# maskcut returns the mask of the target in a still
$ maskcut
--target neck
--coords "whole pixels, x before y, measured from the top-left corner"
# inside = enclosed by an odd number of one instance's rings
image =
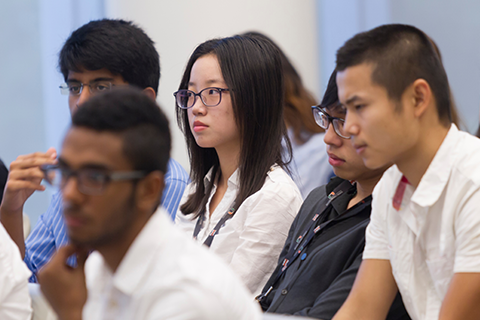
[[[239,164],[239,156],[240,152],[239,148],[215,148],[219,159],[220,167],[220,177],[218,183],[219,186],[226,186],[229,178],[237,169]]]
[[[381,170],[381,172],[377,175],[368,178],[357,180],[356,181],[356,187],[357,191],[355,197],[352,198],[349,203],[347,208],[349,209],[367,197],[371,195],[375,186],[383,175],[383,170]]]
[[[396,162],[398,168],[405,176],[413,187],[416,188],[419,184],[422,178],[444,140],[447,134],[449,129],[440,125],[434,129],[426,130],[421,134],[421,138],[417,144],[406,153],[406,155]]]
[[[141,231],[148,221],[148,220],[151,215],[142,215],[138,214],[139,219],[136,219],[136,221],[132,221],[127,230],[119,234],[115,237],[110,238],[108,242],[95,248],[103,257],[106,263],[114,274],[135,239]],[[142,219],[139,217],[146,217]]]

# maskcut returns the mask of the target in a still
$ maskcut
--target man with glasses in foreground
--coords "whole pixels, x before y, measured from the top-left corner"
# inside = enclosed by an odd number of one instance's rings
[[[62,192],[63,212],[71,244],[59,249],[48,264],[38,274],[42,291],[61,320],[94,319],[245,319],[260,319],[260,309],[251,299],[245,288],[228,267],[211,253],[195,243],[175,227],[163,208],[158,209],[171,145],[168,121],[155,102],[137,89],[127,88],[113,90],[94,97],[87,102],[73,115],[72,124],[65,137],[57,164],[42,166],[46,181],[57,186]],[[77,253],[78,267],[72,268],[66,264],[66,258]],[[88,258],[86,253],[95,250]]]
[[[151,39],[139,28],[130,22],[106,19],[90,22],[73,32],[64,45],[59,55],[59,67],[66,82],[61,87],[61,92],[68,95],[68,105],[72,115],[89,99],[96,94],[116,86],[134,85],[142,89],[144,94],[154,100],[158,89],[160,74],[159,57]],[[36,283],[36,273],[50,258],[57,248],[68,243],[62,212],[61,197],[59,193],[54,194],[48,209],[40,218],[28,239],[24,242],[22,213],[24,204],[34,191],[43,191],[45,187],[40,184],[43,176],[39,166],[46,164],[54,164],[57,153],[51,147],[46,153],[40,152],[19,156],[12,164],[4,199],[0,208],[0,220],[12,238],[16,242],[27,265],[33,273],[31,281]],[[175,216],[181,197],[189,179],[188,175],[179,163],[170,158],[165,178],[165,186],[161,203],[173,218]],[[74,257],[68,261],[72,266],[76,263]]]
[[[356,153],[350,141],[350,136],[344,129],[345,111],[338,101],[336,81],[335,70],[330,79],[321,105],[312,107],[313,113],[317,124],[326,130],[325,139],[330,163],[336,176],[326,185],[316,188],[308,195],[291,227],[287,240],[278,261],[278,265],[263,290],[261,295],[257,297],[264,311],[268,312],[306,316],[322,319],[331,319],[347,298],[362,260],[362,255],[365,242],[365,229],[369,221],[373,189],[388,166],[373,170],[366,168],[360,155]],[[392,306],[388,319],[409,319],[399,295]]]

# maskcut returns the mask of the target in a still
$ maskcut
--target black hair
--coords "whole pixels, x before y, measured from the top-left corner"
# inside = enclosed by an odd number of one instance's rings
[[[72,127],[83,127],[101,132],[105,131],[117,133],[123,137],[123,152],[135,170],[150,172],[158,170],[166,173],[171,146],[171,140],[168,121],[165,115],[156,103],[139,89],[131,87],[120,87],[95,96],[89,99],[72,116]]]
[[[390,98],[399,101],[406,88],[417,79],[424,79],[429,85],[435,99],[439,118],[445,126],[449,126],[452,121],[451,112],[451,103],[448,79],[440,58],[427,35],[420,30],[412,26],[399,24],[391,24],[378,27],[366,32],[360,33],[350,39],[337,51],[336,64],[336,69],[340,72],[350,67],[365,63],[373,63],[372,82],[385,87]]]
[[[312,115],[311,106],[317,104],[316,100],[310,92],[305,87],[300,76],[286,55],[274,41],[264,34],[256,31],[250,31],[241,35],[258,38],[266,41],[270,41],[278,50],[281,56],[284,79],[284,118],[286,125],[293,131],[293,139],[297,145],[301,145],[308,141],[313,134],[317,133],[324,132],[324,129],[317,125]]]
[[[97,70],[105,68],[113,74],[121,75],[126,82],[144,89],[151,86],[157,94],[160,76],[160,67],[159,56],[152,41],[141,28],[128,21],[108,19],[104,19],[90,22],[75,30],[66,41],[59,54],[59,68],[66,82],[69,71],[80,72],[84,69],[89,70]]]
[[[338,94],[338,90],[336,82],[336,76],[337,72],[338,71],[334,70],[331,75],[328,82],[325,92],[320,105],[321,108],[328,108],[338,103],[339,101]]]
[[[199,45],[192,54],[188,62],[180,84],[179,89],[188,89],[192,67],[199,57],[212,54],[217,57],[224,80],[230,90],[230,94],[235,118],[241,139],[241,148],[239,162],[239,189],[236,202],[237,206],[262,187],[271,166],[277,164],[285,169],[286,165],[291,158],[291,147],[287,136],[283,116],[283,84],[282,63],[278,49],[269,42],[257,38],[236,35],[232,37],[209,40]],[[208,171],[213,167],[213,177],[215,177],[219,168],[219,161],[215,148],[202,148],[198,146],[190,130],[187,111],[177,107],[177,120],[185,136],[191,164],[191,178],[196,190],[181,207],[181,211],[185,214],[198,214],[204,209],[212,189],[214,178],[206,189],[203,180]],[[286,139],[288,146],[287,157],[288,161],[284,161],[282,154],[283,150],[282,139]]]

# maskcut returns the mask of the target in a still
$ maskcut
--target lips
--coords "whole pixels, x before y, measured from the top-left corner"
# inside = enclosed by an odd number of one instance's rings
[[[81,218],[76,216],[71,216],[65,215],[64,218],[66,226],[70,229],[73,228],[78,228],[84,226],[86,223],[86,219]]]
[[[208,126],[200,121],[196,120],[198,121],[194,121],[193,126],[193,131],[195,132],[199,132],[204,130],[209,127]]]
[[[331,165],[335,167],[341,165],[346,161],[338,157],[332,153],[328,152],[329,159],[328,160],[330,164]]]
[[[78,228],[82,227],[86,225],[88,221],[88,219],[85,215],[81,213],[80,208],[77,207],[68,203],[64,203],[64,212],[63,212],[65,223],[68,229],[77,228]]]

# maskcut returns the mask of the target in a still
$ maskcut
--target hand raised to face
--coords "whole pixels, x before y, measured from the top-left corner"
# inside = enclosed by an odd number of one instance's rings
[[[83,307],[87,299],[87,291],[84,270],[84,265],[89,252],[82,250],[70,244],[60,248],[52,258],[49,263],[44,266],[38,274],[38,279],[42,292],[58,316],[60,320],[81,320]],[[78,266],[74,269],[66,263],[67,259],[73,254],[77,254],[77,260]]]
[[[38,152],[26,155],[18,156],[16,160],[11,163],[10,170],[5,190],[4,197],[2,204],[2,213],[16,212],[22,209],[25,202],[32,194],[36,190],[42,191],[46,188],[40,184],[44,175],[39,166],[46,164],[54,164],[56,161],[56,151],[53,147],[44,152]]]

